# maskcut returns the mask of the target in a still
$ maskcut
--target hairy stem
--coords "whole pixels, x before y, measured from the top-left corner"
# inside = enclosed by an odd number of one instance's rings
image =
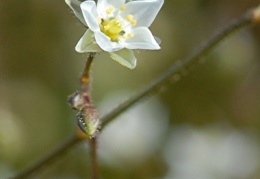
[[[83,72],[80,79],[81,87],[81,91],[84,101],[84,106],[88,107],[92,107],[93,106],[89,89],[91,79],[90,74],[90,70],[92,63],[93,65],[94,54],[90,54],[87,60],[84,71]],[[89,142],[90,150],[89,152],[91,160],[91,171],[92,179],[98,179],[98,175],[99,175],[98,171],[99,171],[97,159],[97,150],[96,141],[96,137],[93,137],[88,140]]]
[[[106,115],[101,118],[103,122],[103,126],[105,126],[110,122],[117,116],[126,110],[137,102],[150,94],[155,92],[167,81],[172,77],[179,73],[184,69],[186,69],[190,67],[197,62],[203,57],[205,56],[212,50],[225,38],[236,31],[248,25],[255,23],[260,23],[260,6],[246,13],[242,16],[236,20],[232,22],[225,28],[217,34],[210,39],[206,44],[202,46],[188,57],[172,66],[172,67],[152,83],[145,88],[134,96],[130,98],[121,104]],[[45,165],[53,162],[61,156],[70,148],[74,146],[77,142],[82,141],[83,137],[85,139],[87,136],[81,132],[81,135],[74,135],[69,138],[63,143],[59,144],[57,148],[52,151],[43,158],[31,166],[19,173],[12,178],[16,179],[25,178],[35,172],[39,170]],[[84,81],[82,77],[81,83],[85,84],[85,79]],[[92,161],[97,161],[95,157]],[[96,149],[96,140],[94,145]],[[90,67],[86,66],[86,70]],[[97,162],[94,162],[96,166],[97,166]],[[95,154],[96,154],[96,150],[94,150]],[[96,156],[96,155],[92,155],[92,157]],[[93,176],[95,176],[93,171]]]
[[[95,138],[93,138],[89,140],[90,151],[91,161],[91,175],[92,173],[91,179],[98,179],[99,177],[99,168],[98,164],[97,151],[97,139]]]
[[[91,105],[89,106],[93,106],[91,101],[91,97],[89,89],[91,77],[90,76],[90,69],[94,58],[94,54],[90,54],[85,66],[85,68],[80,79],[82,91],[82,95],[85,101],[86,106]],[[97,157],[97,146],[96,137],[94,137],[89,139],[90,153],[91,163],[91,171],[92,179],[98,179],[99,177],[99,169]]]
[[[81,90],[82,95],[84,100],[84,105],[86,106],[90,106],[92,102],[91,101],[91,96],[89,90],[91,77],[90,76],[90,69],[94,58],[94,54],[90,54],[85,65],[84,71],[83,72],[80,78]]]
[[[82,87],[86,86],[88,87],[90,83],[90,70],[94,57],[95,54],[90,54],[85,65],[84,71],[83,71],[81,76],[80,79],[80,83]]]

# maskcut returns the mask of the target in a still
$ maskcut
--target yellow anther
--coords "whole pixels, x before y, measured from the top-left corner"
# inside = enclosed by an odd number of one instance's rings
[[[120,9],[120,11],[123,11],[127,8],[125,6],[121,6]]]
[[[114,7],[113,6],[109,6],[111,7],[107,8],[106,12],[107,14],[111,14],[114,10]]]
[[[130,22],[133,26],[137,24],[137,21],[133,19],[133,20],[130,21]]]
[[[134,36],[134,34],[132,33],[130,33],[126,36],[129,38],[135,37]]]
[[[131,21],[133,20],[133,15],[130,14],[126,16],[126,20],[130,22]]]
[[[107,30],[111,27],[108,25],[103,26],[105,31],[106,30]]]

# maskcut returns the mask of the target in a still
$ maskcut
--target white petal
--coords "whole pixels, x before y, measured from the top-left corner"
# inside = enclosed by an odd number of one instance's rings
[[[131,33],[134,35],[133,37],[129,38],[125,41],[125,47],[129,49],[143,49],[156,50],[160,49],[160,47],[157,43],[149,29],[146,27],[137,27],[139,28],[134,28]]]
[[[99,52],[103,50],[97,45],[97,43],[95,41],[93,32],[92,31],[88,29],[85,33],[81,38],[77,44],[75,48],[76,51],[80,53],[91,52]]]
[[[124,66],[129,68],[130,69],[134,69],[136,67],[136,63],[137,59],[136,59],[132,50],[124,49],[121,50],[116,52],[110,53],[110,57],[117,62]]]
[[[120,6],[121,7],[125,4],[125,0],[98,0],[97,5],[98,15],[103,18],[106,18],[107,14],[106,13],[107,8],[111,7],[111,6],[113,7],[115,11],[113,13],[114,16],[118,11],[119,8],[120,10]]]
[[[88,27],[93,31],[95,32],[96,31],[100,29],[99,26],[97,19],[98,20],[97,10],[96,5],[94,1],[85,1],[80,4],[80,5],[83,15]]]
[[[132,1],[128,3],[124,6],[127,8],[123,11],[122,10],[121,16],[124,17],[129,14],[133,15],[134,19],[138,21],[137,22],[136,26],[143,26],[148,27],[151,25],[162,6],[164,2],[164,0],[145,0],[141,1],[141,0],[139,1]]]
[[[156,36],[154,36],[154,38],[158,45],[160,45],[162,42],[160,38]]]
[[[104,51],[111,52],[121,50],[124,46],[122,44],[115,42],[110,41],[110,39],[103,33],[99,31],[98,31],[93,34],[95,34],[95,38],[97,43]]]
[[[80,7],[81,2],[77,0],[65,0],[65,1],[67,4],[73,11],[76,16],[81,22],[82,23],[86,26],[87,26],[86,22],[85,21],[81,10]]]

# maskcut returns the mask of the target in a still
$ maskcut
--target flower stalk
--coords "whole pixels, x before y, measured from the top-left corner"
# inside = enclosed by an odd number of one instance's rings
[[[96,137],[89,140],[90,151],[91,163],[91,175],[92,173],[91,179],[98,179],[99,177],[99,168],[97,154],[97,139]]]
[[[90,138],[94,137],[97,133],[100,126],[100,121],[98,113],[92,102],[90,90],[90,81],[91,79],[90,74],[90,70],[95,54],[90,54],[88,58],[83,72],[80,78],[81,90],[79,91],[74,92],[73,94],[68,97],[68,101],[71,106],[73,109],[78,111],[77,115],[76,116],[78,125],[82,131],[86,133]]]
[[[90,90],[90,83],[91,81],[90,70],[93,63],[94,58],[95,54],[91,53],[88,58],[86,62],[85,67],[80,78],[80,80],[81,90],[76,92],[69,96],[69,102],[73,109],[77,110],[78,112],[76,116],[79,128],[82,130],[78,131],[77,134],[78,138],[83,139],[81,140],[88,139],[90,148],[91,167],[92,179],[98,179],[99,175],[99,169],[97,159],[97,142],[96,135],[100,126],[100,120],[98,114],[98,113],[92,102]]]
[[[169,70],[164,73],[152,83],[139,92],[133,97],[120,104],[106,115],[100,118],[104,122],[104,126],[108,125],[115,117],[122,113],[137,102],[148,96],[150,94],[156,91],[166,83],[169,79],[177,74],[179,74],[182,69],[185,69],[195,64],[199,61],[199,59],[206,56],[210,52],[226,38],[230,35],[239,30],[243,28],[256,23],[260,24],[260,6],[259,6],[244,14],[244,15],[232,22],[225,28],[216,35],[207,41],[207,43],[202,46],[189,56],[178,63],[172,66]],[[59,157],[64,155],[65,151],[75,146],[79,142],[89,138],[81,131],[76,130],[74,134],[66,139],[65,142],[58,144],[54,149],[40,160],[36,161],[35,163],[21,171],[11,178],[15,179],[26,178],[46,167],[43,167],[51,164],[59,159]],[[77,100],[72,103],[77,107],[79,106],[75,104]]]

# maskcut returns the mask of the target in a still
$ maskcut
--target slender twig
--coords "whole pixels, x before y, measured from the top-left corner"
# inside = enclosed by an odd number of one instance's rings
[[[47,155],[40,159],[29,167],[17,174],[16,176],[10,178],[15,179],[20,179],[27,178],[34,173],[39,170],[43,168],[43,166],[46,166],[54,161],[59,159],[61,157],[71,148],[80,141],[79,137],[75,136],[77,135],[72,135],[71,137],[67,138],[64,142],[60,144],[55,148],[48,153]]]
[[[91,66],[93,63],[94,55],[96,54],[90,54],[86,63],[85,68],[80,79],[81,87],[81,93],[83,97],[83,103],[85,107],[93,107],[91,96],[89,89],[91,84],[90,70]],[[91,179],[98,179],[99,175],[99,169],[97,159],[97,150],[96,141],[96,137],[93,137],[88,140],[89,142],[90,150],[89,152],[91,160],[91,175],[92,175]]]
[[[187,70],[195,64],[199,62],[201,58],[206,56],[214,47],[225,38],[236,31],[247,25],[251,24],[252,20],[252,11],[249,11],[239,18],[230,23],[228,26],[211,38],[207,43],[203,45],[194,52],[191,55],[184,59],[177,62],[164,73],[155,80],[141,91],[118,106],[113,110],[106,115],[101,118],[103,122],[103,127],[105,126],[118,116],[120,114],[134,104],[150,94],[160,91],[160,89],[164,84],[165,82],[169,81],[172,83],[179,81],[177,80],[169,80],[173,77],[174,78],[178,74],[180,75],[182,71],[186,71]]]
[[[96,137],[89,140],[90,151],[91,163],[91,171],[92,169],[91,174],[92,174],[91,179],[98,179],[99,177],[99,169],[97,155],[97,141]]]
[[[90,83],[91,78],[90,75],[90,70],[94,57],[95,54],[90,54],[86,63],[85,68],[82,75],[80,79],[81,85],[81,91],[84,101],[85,106],[88,106],[93,107],[93,106],[90,93],[89,88],[91,84]],[[99,177],[99,169],[97,157],[97,152],[96,137],[93,137],[88,140],[89,142],[90,150],[89,152],[91,160],[91,175],[92,175],[91,179],[98,179]]]
[[[221,41],[229,35],[245,26],[249,25],[253,23],[260,23],[259,6],[258,9],[255,9],[246,13],[238,19],[234,21],[216,35],[211,38],[208,42],[182,61],[174,65],[151,84],[131,98],[127,100],[115,108],[110,112],[106,115],[101,118],[103,122],[103,126],[106,126],[110,122],[117,116],[126,110],[138,101],[149,95],[156,91],[170,78],[176,74],[180,73],[184,69],[188,68],[205,56]],[[13,178],[17,179],[24,178],[35,172],[48,163],[55,160],[71,147],[79,141],[81,141],[79,135],[74,135],[69,138],[62,144],[61,144],[47,155],[44,158],[15,176]]]
[[[86,62],[85,67],[80,78],[80,81],[81,87],[89,87],[90,83],[90,70],[94,57],[95,54],[90,54],[88,57],[87,61]]]
[[[89,137],[84,133],[78,129],[75,135],[73,135],[61,144],[56,147],[58,148],[56,148],[40,160],[26,169],[22,171],[12,178],[15,179],[26,178],[42,168],[45,165],[52,162],[53,160],[57,159],[64,154],[64,152],[71,148],[73,146],[80,141],[84,140],[85,139],[89,139]],[[81,91],[84,101],[85,104],[90,105],[91,101],[90,95],[89,95],[90,75],[90,68],[92,64],[94,56],[94,54],[90,54],[88,58],[84,69],[80,78],[81,90]]]

